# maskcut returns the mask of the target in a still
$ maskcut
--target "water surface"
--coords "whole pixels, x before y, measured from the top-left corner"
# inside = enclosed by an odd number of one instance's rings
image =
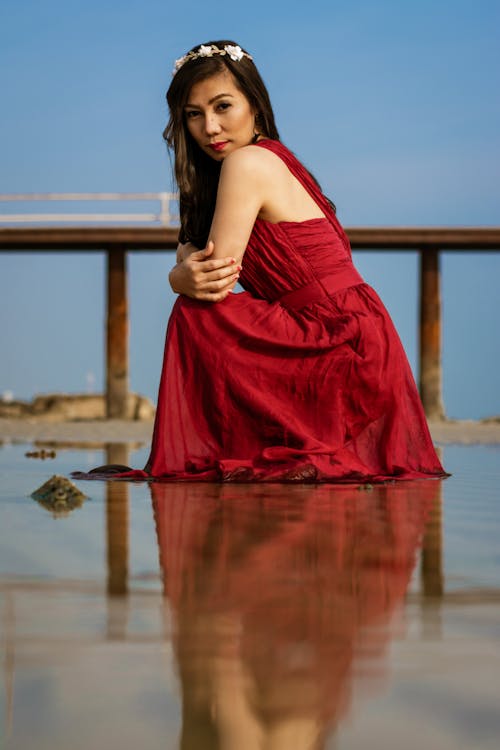
[[[145,450],[128,453],[126,446],[91,451],[58,449],[56,458],[42,461],[24,457],[33,446],[5,445],[0,449],[0,571],[3,747],[14,749],[98,748],[119,743],[121,747],[241,750],[392,748],[497,748],[500,738],[498,703],[500,663],[499,447],[447,446],[442,459],[453,475],[449,480],[400,483],[365,489],[351,487],[260,485],[147,484],[76,482],[90,498],[67,515],[58,518],[28,496],[52,474],[65,474],[116,458],[141,466],[146,460]]]

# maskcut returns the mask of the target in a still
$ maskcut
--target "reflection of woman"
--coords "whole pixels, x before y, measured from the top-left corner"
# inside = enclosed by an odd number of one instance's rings
[[[291,487],[284,496],[279,487],[203,486],[155,482],[151,487],[165,592],[173,611],[174,641],[183,695],[183,723],[181,749],[208,748],[321,748],[328,732],[344,715],[350,703],[352,659],[362,660],[357,673],[363,674],[363,658],[369,659],[369,679],[382,671],[380,660],[387,646],[389,619],[406,591],[427,512],[439,488],[435,483],[403,483],[362,493],[353,488]]]
[[[232,42],[221,41],[196,47],[176,63],[176,71],[167,95],[171,115],[165,137],[175,153],[175,169],[180,192],[181,236],[176,265],[169,276],[173,289],[180,293],[169,321],[151,454],[144,472],[136,472],[130,477],[210,480],[359,482],[439,476],[445,474],[435,453],[408,362],[387,311],[353,266],[348,238],[340,225],[333,206],[307,170],[279,140],[268,93],[250,55]],[[247,292],[230,294],[238,277]]]

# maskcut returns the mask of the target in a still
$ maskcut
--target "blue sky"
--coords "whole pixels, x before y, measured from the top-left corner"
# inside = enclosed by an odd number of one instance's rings
[[[0,192],[158,191],[171,188],[169,160],[161,136],[167,117],[165,96],[173,60],[194,44],[214,38],[233,38],[250,50],[269,88],[282,138],[311,169],[335,203],[343,225],[500,225],[500,68],[498,46],[500,2],[477,1],[339,1],[226,3],[216,6],[198,2],[186,4],[148,0],[26,1],[3,0],[0,11],[0,71],[2,98],[0,125]],[[101,254],[8,254],[0,256],[0,393],[10,390],[18,397],[31,397],[35,391],[86,391],[89,371],[101,388],[103,374],[104,264]],[[500,412],[497,372],[500,364],[498,292],[499,254],[448,254],[443,257],[445,407],[451,416],[471,418]],[[130,257],[131,386],[155,399],[161,363],[165,326],[173,299],[166,282],[173,255],[136,253]],[[359,253],[354,260],[385,301],[399,330],[414,369],[416,365],[416,255]]]

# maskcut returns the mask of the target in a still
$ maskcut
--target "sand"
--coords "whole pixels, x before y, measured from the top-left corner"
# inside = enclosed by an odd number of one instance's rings
[[[0,418],[0,442],[35,443],[69,443],[77,445],[104,443],[131,443],[148,444],[152,433],[153,421],[101,420],[59,422],[31,419],[12,419]],[[486,420],[449,420],[430,423],[430,430],[434,441],[439,444],[500,444],[500,417]]]

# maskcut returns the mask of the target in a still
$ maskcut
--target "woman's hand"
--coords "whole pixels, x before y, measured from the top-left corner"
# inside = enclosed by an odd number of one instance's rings
[[[178,257],[186,256],[176,264],[169,274],[169,281],[173,291],[198,300],[217,302],[223,300],[236,285],[242,267],[237,264],[234,258],[208,259],[214,250],[214,243],[210,241],[205,249],[193,251],[193,246],[187,243],[178,247]]]

